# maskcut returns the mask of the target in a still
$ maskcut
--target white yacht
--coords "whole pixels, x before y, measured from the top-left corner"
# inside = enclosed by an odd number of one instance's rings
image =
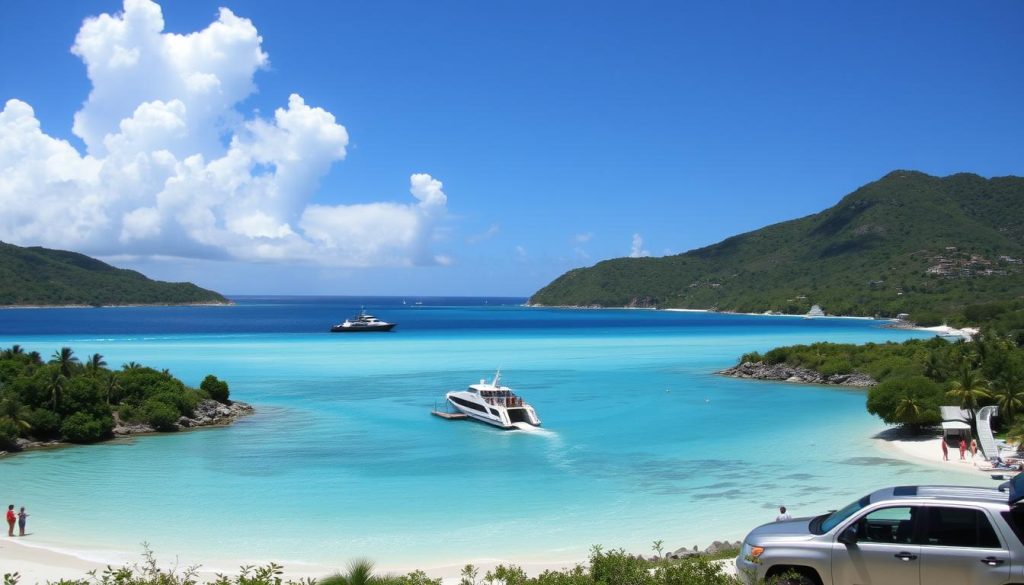
[[[330,328],[331,332],[387,332],[392,330],[398,324],[385,322],[378,319],[374,316],[367,313],[362,309],[358,315]]]
[[[448,392],[445,399],[458,411],[474,419],[505,429],[538,427],[542,424],[533,407],[513,392],[511,388],[501,385],[499,370],[490,383],[483,379],[477,384],[472,384],[465,390]]]

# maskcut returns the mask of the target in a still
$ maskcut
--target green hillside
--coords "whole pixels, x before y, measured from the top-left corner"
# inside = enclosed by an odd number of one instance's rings
[[[90,257],[73,252],[34,247],[25,248],[0,242],[0,306],[19,305],[33,306],[56,305],[96,305],[230,303],[224,296],[189,283],[170,283],[151,280],[136,271],[117,268]]]
[[[894,316],[904,311],[920,322],[961,316],[966,306],[982,302],[1009,301],[1024,297],[1024,179],[1016,177],[986,179],[969,173],[940,178],[913,171],[896,171],[847,195],[837,205],[820,213],[735,236],[710,246],[663,258],[620,258],[567,272],[531,297],[530,304],[586,306],[648,306],[748,312],[777,311],[801,314],[817,303],[829,314]]]

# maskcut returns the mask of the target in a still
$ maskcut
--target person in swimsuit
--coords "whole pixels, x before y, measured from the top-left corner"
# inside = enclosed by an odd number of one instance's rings
[[[14,536],[14,529],[16,518],[14,510],[14,506],[12,503],[8,508],[6,515],[6,519],[9,526],[9,536]]]
[[[25,536],[25,531],[26,521],[29,514],[25,512],[25,507],[21,507],[18,516],[19,536]]]

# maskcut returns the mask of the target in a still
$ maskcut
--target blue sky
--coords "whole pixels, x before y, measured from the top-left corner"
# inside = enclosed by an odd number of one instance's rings
[[[146,13],[133,23],[154,23],[153,6],[143,3],[8,1],[0,9],[0,101],[8,103],[0,123],[0,170],[0,204],[15,211],[0,219],[0,239],[22,245],[46,245],[90,253],[161,279],[190,280],[229,294],[528,295],[568,269],[638,252],[658,256],[708,245],[731,235],[819,211],[859,186],[900,168],[942,175],[968,170],[985,176],[1024,175],[1024,3],[1017,1],[955,2],[371,2],[176,2],[162,7],[163,28],[116,38],[117,27],[82,29],[87,16]],[[168,43],[169,61],[146,61],[153,39],[202,31],[219,19],[233,32],[193,48]],[[231,99],[205,101],[193,91],[211,78]],[[64,216],[52,207],[74,200],[72,227],[54,229]],[[239,177],[213,180],[221,156]],[[216,67],[208,63],[219,42],[229,57]],[[93,132],[71,130],[77,111]],[[203,155],[201,166],[185,164],[196,153]],[[293,122],[274,118],[278,108]]]

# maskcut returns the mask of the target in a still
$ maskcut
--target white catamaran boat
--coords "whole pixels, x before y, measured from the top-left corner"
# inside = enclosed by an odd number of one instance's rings
[[[505,429],[538,427],[542,424],[533,407],[513,392],[511,388],[500,384],[500,371],[497,371],[492,382],[482,380],[477,384],[472,384],[464,391],[451,391],[446,394],[446,399],[455,409],[474,419]]]

